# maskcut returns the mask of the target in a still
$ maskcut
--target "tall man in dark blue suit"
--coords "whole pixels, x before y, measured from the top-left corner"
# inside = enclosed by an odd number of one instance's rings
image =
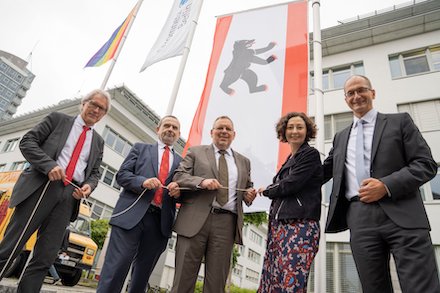
[[[62,242],[66,227],[70,221],[74,221],[78,214],[81,197],[88,197],[96,187],[100,176],[99,169],[102,160],[104,144],[102,137],[95,131],[93,126],[108,112],[111,104],[110,94],[101,90],[93,90],[81,100],[81,113],[76,116],[70,116],[63,113],[53,112],[46,117],[32,129],[24,135],[20,143],[20,150],[30,166],[23,171],[15,185],[11,198],[10,207],[15,207],[15,211],[5,232],[5,236],[0,245],[0,269],[3,269],[9,257],[12,261],[18,254],[30,236],[38,229],[38,235],[33,257],[25,271],[17,290],[25,293],[40,292],[45,275],[57,256]],[[66,178],[72,181],[78,188],[70,184],[64,184]],[[44,195],[38,205],[42,193]],[[44,193],[45,186],[49,187]],[[20,236],[24,230],[23,238]],[[29,218],[31,221],[26,225]],[[34,210],[35,214],[31,216]]]
[[[162,118],[157,128],[158,142],[154,144],[136,143],[121,166],[116,178],[118,183],[124,188],[117,203],[110,221],[112,229],[109,243],[97,290],[98,293],[108,293],[121,292],[125,279],[132,263],[132,271],[129,292],[134,293],[145,292],[148,280],[161,254],[165,250],[168,239],[171,235],[173,222],[175,217],[176,199],[180,194],[177,183],[171,181],[174,171],[181,159],[179,155],[174,152],[173,145],[178,139],[180,135],[180,123],[176,117],[170,115]],[[168,173],[161,178],[161,170],[165,168]],[[146,189],[145,193],[141,197],[141,193]],[[166,167],[160,168],[164,163]]]
[[[350,244],[364,293],[393,293],[389,266],[391,253],[394,258],[401,288],[403,293],[413,293],[418,292],[429,293],[440,292],[439,280],[434,251],[429,232],[430,226],[419,190],[420,186],[433,178],[437,170],[437,165],[426,142],[410,117],[407,113],[387,114],[378,113],[373,107],[375,92],[369,79],[364,76],[355,75],[346,80],[344,87],[347,105],[352,109],[354,116],[353,124],[335,135],[332,149],[324,163],[324,176],[327,181],[333,177],[333,186],[325,232],[332,233],[350,229]]]

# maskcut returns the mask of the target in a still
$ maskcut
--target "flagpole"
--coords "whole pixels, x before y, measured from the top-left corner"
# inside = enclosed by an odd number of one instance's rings
[[[313,0],[312,4],[313,14],[313,49],[314,71],[314,93],[316,101],[315,120],[318,130],[316,141],[316,149],[320,152],[322,161],[324,160],[325,147],[324,144],[324,120],[323,101],[322,78],[322,49],[321,38],[320,15],[320,0]],[[325,197],[322,197],[322,201],[321,205],[322,209],[320,224],[321,229],[319,251],[315,261],[315,283],[314,281],[315,288],[314,292],[326,292],[326,241],[325,228],[326,218]]]
[[[195,8],[194,19],[191,20],[191,25],[190,29],[183,52],[182,57],[174,85],[170,99],[167,108],[166,115],[171,115],[173,111],[181,81],[183,76],[184,69],[188,58],[192,41],[197,25],[197,23],[203,2],[203,0],[195,0],[198,4]]]
[[[135,7],[132,18],[131,19],[129,23],[126,31],[125,31],[120,43],[114,56],[111,62],[110,66],[102,83],[100,89],[104,90],[115,65],[122,48],[124,44],[128,34],[139,10],[143,1],[144,0],[139,0]]]

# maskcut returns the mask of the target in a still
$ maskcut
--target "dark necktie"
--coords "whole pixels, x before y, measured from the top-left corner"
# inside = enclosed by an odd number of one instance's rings
[[[216,201],[222,206],[228,202],[228,180],[229,182],[228,175],[228,170],[227,163],[225,157],[226,150],[219,150],[220,155],[218,165],[219,182],[224,188],[219,189],[216,197]]]
[[[66,187],[69,183],[67,180],[72,181],[75,169],[85,141],[87,131],[90,130],[90,127],[83,125],[83,130],[79,137],[74,149],[70,160],[66,168],[66,182],[65,180],[64,184]]]
[[[168,146],[165,146],[161,161],[158,179],[165,187],[165,183],[168,176],[169,170],[169,160],[170,150]],[[161,207],[162,203],[163,189],[159,187],[156,191],[154,195],[153,201],[154,205]]]
[[[357,125],[356,150],[355,157],[355,163],[356,175],[359,185],[360,185],[363,180],[369,177],[368,174],[365,161],[364,144],[364,132],[363,130],[364,126],[367,122],[365,120],[359,119]]]

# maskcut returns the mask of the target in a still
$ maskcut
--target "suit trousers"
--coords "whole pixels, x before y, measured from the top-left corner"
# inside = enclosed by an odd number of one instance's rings
[[[99,281],[97,293],[108,293],[121,292],[126,277],[132,264],[131,280],[129,289],[129,293],[145,292],[151,274],[160,256],[165,249],[167,244],[168,238],[161,233],[161,216],[160,211],[154,210],[150,207],[145,214],[141,221],[132,229],[126,230],[117,226],[112,226],[111,235]]]
[[[33,257],[26,269],[17,289],[17,292],[30,293],[39,292],[49,268],[53,263],[56,258],[61,245],[66,228],[69,223],[73,208],[76,206],[76,200],[72,195],[74,188],[70,185],[65,187],[61,181],[51,182],[42,200],[22,238],[17,247],[12,259],[15,259],[19,254],[27,241],[34,232],[38,229],[37,239],[33,253]],[[44,188],[45,184],[35,191],[35,192],[16,207],[6,230],[4,238],[0,245],[0,266],[2,269],[11,254],[22,233],[31,214]]]
[[[237,216],[231,213],[226,213],[218,214],[210,213],[206,221],[200,231],[195,236],[190,238],[178,235],[176,247],[176,257],[175,261],[176,265],[172,293],[193,293],[195,288],[196,281],[203,257],[205,257],[205,274],[203,292],[208,293],[223,293],[230,267],[230,263],[236,227]]]
[[[395,261],[400,286],[403,293],[423,292],[428,293],[440,292],[439,280],[434,251],[428,229],[407,229],[397,226],[385,213],[378,203],[363,203],[359,201],[350,202],[347,215],[347,221],[350,232],[350,241],[351,247],[364,293],[392,293],[393,291],[390,273],[390,254],[392,254]]]

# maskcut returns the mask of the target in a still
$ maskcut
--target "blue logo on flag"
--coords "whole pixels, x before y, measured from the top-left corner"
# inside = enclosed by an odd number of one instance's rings
[[[187,0],[180,0],[179,8],[180,7],[183,5],[187,2],[189,1]]]

